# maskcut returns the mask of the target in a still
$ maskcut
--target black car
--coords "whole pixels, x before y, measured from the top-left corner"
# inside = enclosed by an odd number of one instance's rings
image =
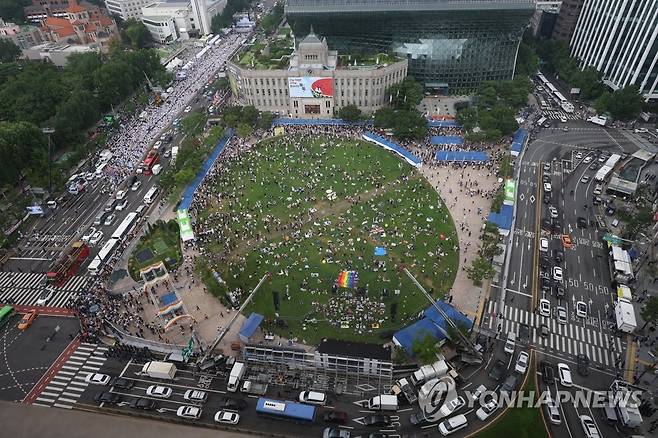
[[[551,288],[551,282],[549,278],[543,277],[541,279],[541,290],[549,291]]]
[[[543,198],[543,202],[546,204],[550,204],[551,202],[551,197],[549,193],[544,193]]]
[[[517,376],[513,374],[510,374],[505,380],[501,388],[501,392],[509,392],[513,391],[516,387],[517,383]]]
[[[348,414],[344,412],[340,411],[328,411],[323,413],[323,421],[327,423],[345,424],[348,420]]]
[[[560,220],[556,218],[554,218],[552,224],[552,230],[554,234],[560,234],[562,230],[562,224]]]
[[[387,426],[391,424],[391,420],[390,416],[382,414],[372,414],[363,418],[363,423],[365,426],[380,427]]]
[[[588,357],[587,356],[583,354],[579,354],[577,357],[577,369],[578,373],[582,376],[588,376],[589,374],[589,365],[590,361]]]
[[[503,378],[505,374],[507,368],[506,363],[499,359],[499,360],[496,361],[494,365],[490,370],[488,374],[489,377],[496,381],[501,381]]]
[[[418,412],[414,412],[410,417],[410,420],[411,424],[417,426],[421,426],[425,425],[430,422],[427,420],[423,411],[416,411]]]
[[[602,198],[599,196],[594,196],[592,200],[593,205],[597,206],[602,204]]]
[[[564,261],[564,251],[559,249],[553,249],[552,253],[553,255],[554,260],[558,263],[560,263]]]
[[[542,230],[544,230],[548,232],[551,232],[553,226],[551,220],[547,218],[543,218],[541,222],[541,226]]]
[[[542,380],[543,380],[545,384],[553,384],[555,380],[554,369],[552,363],[548,361],[542,361],[540,364],[540,368],[542,376]]]
[[[550,175],[546,174],[543,174],[542,179],[543,183],[549,183],[551,182],[551,178]]]
[[[520,324],[519,327],[519,340],[523,341],[528,342],[530,337],[530,331],[529,327],[525,324]]]
[[[551,266],[550,260],[547,256],[543,255],[540,258],[540,266],[542,269],[543,270],[550,270],[550,266]]]
[[[582,217],[577,217],[577,224],[578,228],[581,228],[586,229],[588,225],[588,220]]]
[[[122,400],[120,395],[115,393],[107,392],[101,392],[97,394],[94,398],[96,402],[101,403],[117,404],[118,403]]]
[[[113,380],[112,385],[113,386],[119,389],[126,390],[130,390],[134,385],[134,380],[124,378],[120,377],[118,377]]]
[[[241,399],[238,399],[226,398],[222,401],[221,405],[224,409],[241,411],[242,410],[246,409],[247,405],[246,401]]]
[[[142,397],[133,399],[130,405],[133,409],[149,410],[153,410],[155,408],[156,404],[154,400],[146,398],[140,398]]]
[[[566,292],[565,288],[561,285],[557,285],[555,293],[557,298],[562,299],[565,297]]]

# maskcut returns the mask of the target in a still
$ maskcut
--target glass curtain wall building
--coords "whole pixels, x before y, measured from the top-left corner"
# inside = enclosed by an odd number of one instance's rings
[[[426,88],[446,94],[457,94],[473,92],[483,81],[512,79],[520,39],[534,12],[535,5],[533,0],[287,0],[286,16],[296,35],[306,35],[312,28],[327,38],[330,46],[344,53],[360,54],[391,53],[407,58],[409,62],[409,74],[424,84]]]

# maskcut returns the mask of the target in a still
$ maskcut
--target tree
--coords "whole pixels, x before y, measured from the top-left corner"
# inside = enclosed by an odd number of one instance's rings
[[[187,116],[181,121],[181,125],[183,133],[189,137],[193,137],[197,136],[202,133],[206,120],[205,116],[202,112],[196,111]]]
[[[258,129],[267,130],[271,128],[273,120],[275,116],[272,112],[265,111],[260,114],[260,117],[257,125]]]
[[[472,131],[478,124],[477,109],[473,107],[467,107],[457,112],[457,120],[463,127],[466,132]]]
[[[393,126],[392,127],[394,136],[400,139],[423,139],[428,133],[427,121],[421,113],[415,110],[401,110],[396,112]]]
[[[390,96],[391,104],[394,109],[405,109],[403,110],[415,109],[417,105],[419,105],[423,97],[423,86],[412,77],[408,76],[404,80],[397,84],[392,85],[388,90],[388,96]]]
[[[149,31],[143,23],[133,18],[130,18],[124,22],[121,34],[125,41],[126,39],[133,49],[144,48],[151,40],[151,35]]]
[[[466,268],[468,278],[470,278],[476,285],[480,285],[483,280],[492,278],[495,272],[492,263],[480,256],[476,257],[470,266]]]
[[[3,63],[15,61],[21,53],[20,48],[14,44],[12,40],[6,39],[0,39],[0,63]]]
[[[645,322],[642,328],[643,331],[647,324],[651,323],[652,325],[658,323],[658,297],[650,297],[645,304],[641,310],[641,314],[642,318]]]
[[[252,126],[249,125],[245,123],[240,123],[237,128],[236,132],[239,137],[244,138],[248,137],[252,134],[253,130]]]
[[[33,3],[29,0],[0,0],[0,18],[1,18],[8,22],[23,22],[24,18],[24,13],[23,8]]]
[[[242,108],[241,122],[247,124],[251,126],[255,126],[258,120],[259,116],[259,112],[254,106],[250,105]]]
[[[436,339],[431,335],[427,333],[420,333],[414,340],[412,344],[412,351],[422,366],[423,365],[430,364],[436,362],[438,350]]]
[[[375,126],[381,128],[387,128],[393,125],[395,117],[395,112],[392,108],[388,107],[383,107],[375,112],[374,123]]]
[[[19,180],[24,169],[28,168],[32,169],[32,175],[46,174],[45,170],[47,166],[47,149],[45,136],[37,126],[27,122],[19,121],[17,122],[0,122],[0,162],[2,162],[2,166],[0,166],[0,185],[10,184],[15,185]]]
[[[625,121],[635,119],[641,112],[644,101],[637,86],[631,85],[619,90],[617,90],[613,93],[608,106],[609,111],[614,119]]]
[[[284,7],[282,3],[276,3],[271,13],[265,16],[261,21],[260,26],[266,33],[270,33],[277,28],[283,17],[284,11]]]
[[[347,105],[339,109],[338,114],[340,118],[344,120],[349,122],[353,122],[357,121],[361,118],[362,114],[360,109],[355,105]]]
[[[242,121],[242,107],[238,106],[230,106],[225,108],[222,114],[222,119],[226,125],[233,128],[237,128],[238,124]]]
[[[108,108],[113,104],[118,103],[131,93],[134,89],[138,82],[137,73],[132,66],[122,61],[115,61],[110,63],[106,63],[94,72],[94,83],[98,90],[98,98],[101,104],[104,108]]]

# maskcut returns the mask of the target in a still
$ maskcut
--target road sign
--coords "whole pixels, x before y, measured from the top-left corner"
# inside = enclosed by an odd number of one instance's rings
[[[187,361],[191,355],[193,351],[194,341],[194,337],[192,336],[189,341],[187,346],[182,350],[182,355],[185,361]]]

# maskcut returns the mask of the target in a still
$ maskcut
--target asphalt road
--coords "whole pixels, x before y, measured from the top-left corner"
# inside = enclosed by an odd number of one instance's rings
[[[499,314],[501,337],[506,338],[508,332],[529,333],[515,352],[514,357],[528,345],[538,353],[538,359],[550,362],[554,366],[561,362],[570,366],[575,386],[568,390],[573,392],[607,391],[618,370],[623,367],[626,344],[616,332],[614,321],[605,315],[613,310],[613,297],[616,291],[612,290],[606,251],[602,237],[604,233],[596,228],[595,215],[602,215],[600,208],[593,205],[594,175],[604,161],[600,154],[633,153],[639,148],[629,137],[614,130],[579,121],[560,122],[554,120],[552,128],[542,128],[531,138],[521,164],[516,203],[517,212],[505,298],[505,310],[500,312],[500,287],[494,287],[489,312]],[[594,418],[603,436],[617,436],[618,431],[601,420],[602,410],[566,403],[560,405],[563,421],[561,426],[550,426],[555,436],[584,437],[578,415],[588,415]],[[580,375],[577,371],[577,356],[583,354],[590,359],[589,376]],[[541,317],[538,306],[541,299],[547,299],[550,305],[550,317]],[[575,307],[579,300],[587,305],[587,316],[583,318],[576,316]],[[558,305],[566,310],[567,324],[561,324],[555,319]],[[565,247],[560,236],[564,234],[570,235],[573,244],[572,248]],[[557,280],[553,270],[555,266],[562,267],[563,279]],[[540,251],[541,238],[548,240],[548,251]],[[552,393],[566,388],[553,384],[548,386]],[[551,192],[547,193],[543,186],[546,181],[551,184]],[[558,295],[558,286],[563,286],[564,297]],[[579,218],[586,220],[581,227],[576,224]],[[554,207],[556,211],[552,215],[548,207]],[[540,334],[543,325],[546,336]],[[559,251],[564,253],[561,261]]]

